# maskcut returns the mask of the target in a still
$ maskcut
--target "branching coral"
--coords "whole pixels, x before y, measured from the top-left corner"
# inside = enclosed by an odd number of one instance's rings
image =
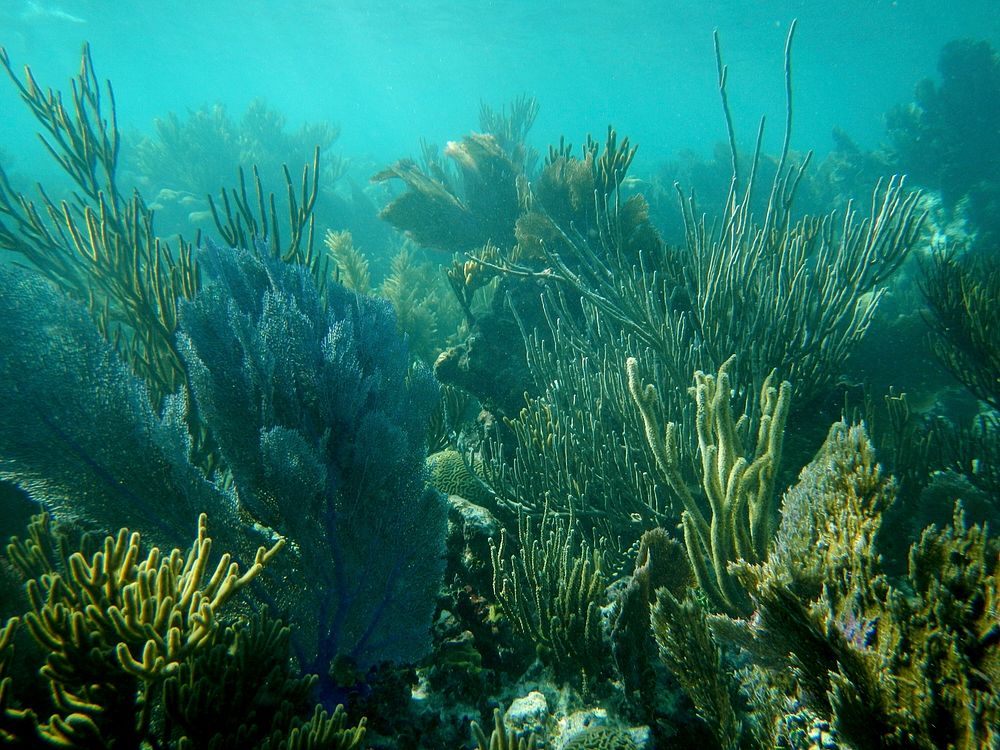
[[[514,731],[505,729],[502,718],[502,714],[499,708],[495,708],[493,712],[494,727],[488,738],[482,727],[475,720],[471,724],[472,739],[476,742],[476,750],[534,750],[538,747],[536,735],[531,734],[526,737],[518,737]]]
[[[314,209],[319,190],[320,166],[320,147],[316,146],[311,167],[307,164],[303,169],[298,194],[290,171],[286,165],[282,165],[288,214],[288,239],[283,242],[274,192],[266,194],[258,167],[254,164],[252,171],[254,194],[252,199],[248,192],[243,167],[238,168],[238,187],[219,191],[220,208],[209,195],[208,205],[220,236],[230,247],[255,248],[266,248],[271,255],[289,263],[298,263],[309,269],[315,283],[322,293],[325,289],[329,276],[329,260],[325,254],[315,250],[315,220]]]
[[[747,622],[713,618],[713,629],[718,637],[738,643],[753,656],[755,680],[830,722],[842,740],[857,748],[977,748],[995,745],[1000,696],[995,689],[1000,663],[1000,630],[997,626],[997,605],[1000,589],[997,548],[980,526],[966,527],[959,510],[944,531],[929,527],[910,551],[909,573],[902,584],[893,583],[879,569],[873,542],[883,510],[892,499],[893,483],[881,476],[862,427],[833,426],[826,444],[785,499],[785,513],[775,549],[765,565],[747,569],[738,574],[752,594],[756,614]],[[782,719],[775,715],[771,728],[778,732]]]
[[[13,696],[13,679],[7,673],[13,654],[13,641],[20,622],[18,617],[11,617],[0,629],[0,741],[12,744],[20,738],[33,734],[38,723],[30,712],[15,707]]]
[[[657,592],[656,604],[652,609],[652,626],[661,658],[676,677],[693,702],[699,715],[711,728],[723,750],[737,750],[743,730],[737,711],[738,698],[734,682],[723,666],[721,648],[712,636],[707,615],[697,599],[690,594],[679,599],[665,587]]]
[[[925,267],[921,287],[930,310],[928,320],[932,329],[931,348],[948,370],[976,396],[1000,411],[1000,333],[995,320],[1000,306],[1000,263],[990,258],[972,255],[958,256],[938,251]]]
[[[646,438],[662,476],[682,501],[685,545],[698,583],[714,606],[725,612],[747,614],[750,610],[750,599],[733,577],[728,566],[737,560],[751,562],[764,560],[776,524],[777,500],[774,483],[781,456],[783,435],[792,386],[786,381],[776,388],[770,376],[764,383],[759,402],[761,407],[755,452],[749,456],[743,446],[748,418],[733,419],[730,406],[731,390],[729,374],[732,358],[724,363],[715,377],[695,372],[695,386],[691,391],[697,406],[695,422],[702,470],[701,485],[710,510],[708,519],[687,485],[680,468],[680,455],[676,440],[677,424],[670,423],[662,435],[653,415],[658,398],[655,386],[640,382],[637,359],[631,358],[627,361],[629,391],[643,418]]]
[[[523,515],[519,518],[518,537],[519,554],[509,552],[507,534],[502,532],[499,544],[490,546],[494,572],[493,589],[501,611],[521,636],[536,644],[543,659],[552,663],[561,679],[580,677],[585,687],[601,678],[607,667],[608,647],[602,632],[600,609],[604,602],[605,579],[599,550],[580,539],[571,522],[552,514],[544,514],[540,522]]]
[[[39,736],[52,743],[73,746],[110,742],[111,737],[122,743],[137,742],[152,731],[153,706],[164,679],[177,672],[183,662],[208,645],[219,628],[219,610],[258,575],[284,544],[258,549],[253,565],[243,573],[228,553],[221,556],[213,569],[209,563],[211,546],[204,514],[199,520],[197,540],[187,553],[175,549],[165,556],[155,546],[143,557],[139,534],[123,529],[114,537],[106,537],[102,548],[88,559],[79,551],[60,561],[49,556],[56,547],[47,517],[37,517],[31,538],[23,542],[15,540],[8,548],[9,559],[28,577],[27,591],[32,609],[24,616],[25,627],[48,656],[39,674],[49,683],[56,712],[47,722],[36,723]]]
[[[318,705],[313,715],[308,721],[300,722],[287,733],[276,732],[258,747],[262,750],[359,750],[364,747],[365,727],[364,721],[353,727],[346,726],[348,719],[342,705],[338,705],[332,715]]]
[[[329,681],[328,664],[338,655],[368,663],[416,658],[424,650],[440,574],[447,511],[438,493],[424,487],[424,440],[437,389],[425,368],[413,367],[387,302],[358,296],[336,285],[323,301],[307,270],[260,252],[206,250],[206,263],[216,279],[183,314],[181,346],[192,389],[169,399],[162,418],[154,413],[141,387],[94,330],[85,312],[30,273],[0,265],[0,302],[5,319],[19,324],[5,331],[3,376],[14,392],[1,401],[6,418],[23,429],[2,432],[0,471],[55,513],[105,528],[125,518],[155,539],[171,544],[182,533],[179,518],[205,508],[218,517],[224,542],[246,564],[263,539],[288,538],[290,550],[254,588],[254,596],[273,601],[290,617],[299,658]],[[197,408],[226,469],[212,482],[191,461],[187,419],[188,397]],[[47,330],[46,337],[24,336],[25,331]],[[94,390],[91,378],[99,378],[103,388]]]
[[[218,611],[263,570],[283,544],[259,549],[256,562],[243,574],[225,553],[212,571],[204,516],[200,519],[198,540],[186,554],[176,549],[164,556],[156,547],[144,552],[139,535],[123,529],[91,555],[81,551],[71,552],[67,535],[44,515],[33,520],[27,540],[13,540],[7,554],[28,579],[31,609],[24,618],[28,630],[43,651],[44,663],[38,672],[51,691],[51,709],[40,704],[0,710],[0,738],[29,747],[39,740],[64,747],[129,746],[223,750],[250,747],[359,748],[366,722],[347,728],[342,706],[331,716],[318,707],[310,718],[310,694],[317,678],[297,675],[288,657],[289,629],[264,614],[225,624]],[[0,655],[7,653],[13,618],[0,633]],[[3,686],[17,698],[24,681],[6,679]],[[48,721],[39,721],[39,711],[55,709]]]
[[[640,194],[623,200],[619,190],[637,150],[626,137],[620,140],[616,131],[610,125],[604,144],[588,135],[581,157],[574,156],[571,147],[561,142],[559,148],[551,148],[545,165],[537,179],[532,184],[527,209],[518,220],[516,232],[520,256],[525,259],[544,260],[548,252],[546,245],[564,250],[569,267],[585,260],[577,256],[575,243],[595,242],[608,233],[625,242],[628,256],[634,260],[641,248],[657,244],[658,239],[649,222],[646,201]]]
[[[149,384],[152,401],[157,407],[165,396],[175,392],[185,377],[174,342],[179,301],[195,296],[201,281],[191,247],[181,240],[176,252],[155,234],[152,212],[138,194],[127,198],[118,185],[119,138],[113,92],[108,84],[105,101],[86,46],[69,105],[56,90],[43,91],[27,68],[23,82],[14,71],[6,51],[0,48],[0,62],[45,133],[42,141],[57,164],[72,180],[76,189],[71,198],[58,202],[43,190],[38,203],[13,189],[5,173],[0,168],[0,248],[14,251],[66,291],[87,302],[102,331],[137,374]]]
[[[485,103],[480,103],[479,126],[482,131],[493,136],[504,151],[519,170],[527,175],[533,175],[538,152],[527,144],[527,137],[539,112],[539,102],[534,96],[522,95],[512,101],[506,109],[496,109]]]
[[[517,168],[492,135],[474,133],[457,142],[450,142],[444,152],[457,166],[461,175],[461,187],[444,182],[444,174],[436,175],[428,174],[412,160],[403,160],[371,177],[376,183],[396,178],[402,180],[408,189],[383,209],[380,215],[420,245],[448,252],[469,252],[491,241],[507,247],[513,245],[514,224],[520,211]]]
[[[482,475],[508,511],[540,515],[546,506],[559,513],[572,513],[585,536],[597,535],[609,538],[609,547],[630,545],[643,528],[669,522],[672,509],[667,489],[655,482],[655,469],[635,437],[641,438],[641,421],[633,409],[623,413],[621,406],[629,401],[625,374],[610,365],[611,357],[576,358],[559,322],[551,346],[537,334],[526,336],[529,365],[543,392],[529,399],[516,418],[504,419],[505,432],[496,434],[488,447]],[[610,561],[617,568],[622,556]]]
[[[628,201],[622,203],[617,193],[610,195],[606,217],[588,236],[561,225],[558,241],[539,243],[553,278],[566,286],[558,312],[561,319],[578,319],[577,302],[600,311],[602,327],[587,327],[573,344],[585,351],[616,346],[624,336],[633,337],[641,349],[648,349],[670,380],[663,387],[669,413],[681,413],[678,395],[692,370],[714,371],[733,353],[739,354],[734,376],[756,395],[772,370],[780,367],[794,385],[802,405],[828,392],[856,344],[867,332],[888,280],[906,258],[923,221],[914,194],[907,194],[900,179],[891,179],[874,192],[867,218],[850,203],[842,216],[834,212],[791,221],[796,191],[809,159],[797,166],[789,165],[790,113],[783,148],[771,185],[761,185],[757,167],[761,156],[759,142],[747,171],[739,167],[735,144],[731,150],[733,171],[722,217],[702,216],[692,198],[680,193],[685,232],[681,247],[665,247],[657,238],[640,241],[642,224],[633,227]],[[751,213],[752,198],[762,190],[768,198],[763,216]],[[791,34],[786,49],[786,86],[791,109]],[[726,73],[718,52],[719,84],[725,106]],[[732,137],[732,124],[726,104],[726,118]]]

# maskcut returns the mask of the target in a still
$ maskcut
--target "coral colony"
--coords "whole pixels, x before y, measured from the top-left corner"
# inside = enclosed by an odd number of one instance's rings
[[[0,560],[0,740],[9,747],[128,748],[653,748],[1000,748],[1000,548],[992,531],[1000,515],[1000,356],[995,149],[1000,58],[988,43],[964,40],[941,51],[941,82],[920,83],[916,100],[889,113],[887,146],[865,152],[840,132],[835,152],[818,164],[784,144],[776,155],[725,149],[711,161],[675,161],[646,181],[629,175],[637,147],[615,131],[539,153],[527,143],[539,102],[525,95],[506,108],[482,107],[479,131],[379,170],[364,187],[343,188],[352,161],[332,153],[339,129],[323,124],[288,133],[283,116],[256,101],[240,119],[218,107],[160,118],[152,135],[121,137],[110,84],[101,84],[86,48],[79,75],[61,95],[0,59],[68,184],[36,189],[0,170],[0,503],[9,545]],[[732,136],[723,60],[716,40],[723,117]],[[793,23],[784,57],[790,123]],[[926,351],[920,366],[903,367],[900,356]]]

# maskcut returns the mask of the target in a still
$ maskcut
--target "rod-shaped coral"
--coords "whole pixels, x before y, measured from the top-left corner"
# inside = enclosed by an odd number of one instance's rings
[[[82,631],[101,634],[125,671],[144,679],[173,671],[184,657],[204,642],[218,625],[216,613],[241,589],[256,577],[286,542],[280,540],[269,548],[259,547],[252,565],[243,573],[228,552],[220,556],[213,569],[209,565],[212,541],[207,534],[207,517],[204,513],[199,519],[197,539],[186,553],[176,549],[165,555],[155,546],[142,558],[140,533],[121,529],[115,537],[107,536],[101,549],[89,558],[77,551],[66,560],[69,571],[28,579],[27,591],[32,610],[25,615],[25,626],[39,644],[52,652],[45,674],[66,684],[75,684],[80,678],[71,651],[77,644],[76,635]],[[43,552],[32,543],[12,543],[9,556],[27,575],[35,566],[29,562]]]
[[[219,610],[258,575],[284,545],[283,540],[257,550],[254,562],[243,572],[226,552],[211,566],[211,541],[207,533],[207,515],[199,517],[197,538],[187,553],[175,548],[165,555],[155,546],[143,555],[140,533],[123,528],[90,556],[78,551],[58,560],[52,552],[60,546],[46,516],[36,517],[28,539],[14,541],[8,546],[8,558],[26,576],[30,609],[23,618],[27,630],[48,655],[39,673],[49,684],[57,714],[36,726],[38,735],[55,744],[103,746],[111,733],[120,738],[142,738],[151,726],[150,699],[162,679],[176,671],[181,663],[208,642],[220,627]]]
[[[776,388],[773,373],[764,381],[759,400],[760,413],[754,454],[748,454],[742,442],[749,420],[745,414],[737,420],[732,416],[729,370],[734,360],[732,356],[720,368],[716,376],[695,372],[695,386],[690,390],[697,406],[695,420],[701,466],[701,488],[710,513],[706,515],[683,477],[676,437],[677,424],[669,423],[662,433],[654,422],[658,396],[655,385],[641,385],[637,359],[629,358],[626,363],[630,393],[642,416],[648,445],[665,480],[679,497],[685,509],[682,515],[685,543],[698,582],[714,606],[731,614],[745,614],[751,611],[750,598],[728,569],[734,561],[757,562],[765,558],[777,518],[777,499],[774,482],[781,458],[782,440],[791,394],[791,384],[785,380]]]
[[[14,189],[0,166],[0,248],[13,251],[77,299],[87,302],[105,337],[113,343],[135,373],[148,383],[153,404],[157,406],[183,382],[183,370],[174,344],[178,300],[195,296],[201,279],[189,244],[180,239],[176,251],[155,234],[152,212],[138,193],[128,198],[119,187],[117,173],[120,142],[113,91],[108,83],[104,101],[88,48],[84,47],[79,75],[73,80],[71,97],[40,86],[27,67],[22,80],[14,70],[6,51],[0,46],[0,64],[14,84],[19,95],[44,132],[42,142],[53,159],[72,181],[75,189],[70,199],[56,202],[42,187],[37,202]]]
[[[547,511],[539,522],[523,514],[519,516],[518,535],[519,553],[511,553],[506,533],[502,533],[499,545],[491,543],[491,555],[493,566],[493,589],[501,611],[519,634],[536,644],[542,657],[553,664],[562,679],[580,675],[585,687],[593,680],[600,677],[607,664],[608,646],[603,637],[600,609],[604,602],[605,579],[600,552],[579,537],[573,526],[573,518],[561,518]]]

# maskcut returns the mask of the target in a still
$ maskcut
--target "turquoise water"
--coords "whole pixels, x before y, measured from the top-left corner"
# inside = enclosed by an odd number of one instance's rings
[[[64,2],[4,0],[0,5],[0,38],[16,65],[30,64],[41,82],[60,88],[77,69],[81,42],[90,41],[98,74],[114,82],[122,126],[148,132],[154,118],[222,101],[238,116],[253,98],[262,98],[294,122],[333,121],[343,128],[337,151],[386,163],[418,152],[420,138],[441,144],[476,127],[480,101],[500,106],[523,92],[538,97],[541,109],[532,137],[542,147],[564,135],[575,143],[611,124],[641,146],[636,167],[689,148],[704,153],[725,136],[716,93],[712,30],[718,28],[731,72],[730,96],[744,139],[752,138],[758,116],[770,117],[772,143],[778,139],[783,112],[782,47],[790,20],[799,18],[794,58],[796,105],[795,148],[827,150],[833,126],[840,126],[862,145],[875,146],[883,135],[882,114],[895,103],[911,100],[916,81],[934,75],[938,51],[950,39],[971,35],[1000,46],[1000,18],[995,0],[932,1],[764,2],[566,2],[265,2],[153,3]],[[34,129],[8,86],[0,87],[0,149],[18,153]]]
[[[1000,15],[997,0],[958,2],[409,2],[161,2],[0,0],[0,44],[16,72],[13,86],[0,69],[0,538],[25,537],[29,515],[44,508],[55,522],[30,527],[50,554],[15,544],[0,553],[0,741],[57,739],[61,721],[124,747],[177,747],[273,747],[322,706],[378,750],[496,747],[472,723],[533,736],[548,750],[684,748],[1000,748],[997,537],[1000,512]],[[113,534],[125,525],[149,547],[224,551],[256,576],[229,609],[205,582],[218,628],[183,603],[203,582],[192,552],[186,579],[161,571],[155,592],[120,593],[158,560],[135,540],[105,581],[102,557],[64,559],[84,529]],[[16,95],[22,65],[69,106],[86,43],[99,79],[114,83],[121,151],[100,151],[112,128],[87,117],[51,127],[54,161],[34,136],[51,112],[35,100],[37,119]],[[720,39],[739,149],[730,155],[712,34]],[[323,153],[313,192],[289,190],[316,143]],[[792,156],[781,152],[789,58],[794,90]],[[514,102],[537,102],[541,112],[523,144]],[[761,116],[767,119],[763,158],[747,159]],[[253,163],[261,192],[229,190]],[[576,148],[546,152],[564,136]]]

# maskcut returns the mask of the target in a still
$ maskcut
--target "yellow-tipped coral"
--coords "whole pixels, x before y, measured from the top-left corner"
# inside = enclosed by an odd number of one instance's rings
[[[711,513],[707,518],[682,476],[675,424],[668,424],[663,434],[654,419],[659,395],[654,385],[640,383],[637,359],[629,358],[626,363],[629,391],[642,417],[646,439],[664,479],[682,501],[684,536],[689,558],[699,585],[715,608],[731,614],[748,614],[752,609],[748,594],[737,582],[728,567],[735,561],[758,562],[765,558],[777,517],[777,499],[773,483],[781,458],[783,433],[791,395],[791,386],[787,381],[776,387],[773,383],[773,373],[764,381],[759,401],[761,411],[754,454],[748,454],[742,445],[747,420],[746,414],[736,421],[731,413],[729,369],[736,358],[732,357],[719,368],[717,376],[695,373],[695,386],[690,390],[697,405],[695,421],[702,469],[702,486]]]
[[[176,549],[165,555],[156,547],[142,555],[140,534],[122,528],[116,536],[108,536],[99,550],[88,557],[82,551],[65,555],[66,544],[44,515],[34,519],[28,540],[13,540],[7,550],[11,562],[26,576],[30,609],[24,616],[25,627],[46,655],[40,674],[49,684],[52,702],[57,712],[46,722],[37,722],[36,733],[44,740],[65,747],[106,743],[109,737],[138,741],[151,730],[153,699],[165,678],[211,640],[220,627],[219,610],[256,577],[285,543],[281,539],[270,548],[260,547],[251,566],[244,573],[227,552],[212,566],[206,514],[200,515],[196,541],[186,553]],[[7,644],[12,626],[9,622],[2,634]],[[5,680],[3,693],[11,687]]]

